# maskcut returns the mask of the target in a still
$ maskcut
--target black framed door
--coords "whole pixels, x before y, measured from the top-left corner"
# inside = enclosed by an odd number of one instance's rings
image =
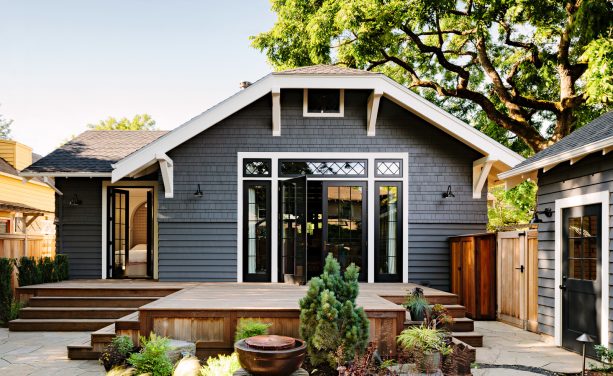
[[[303,176],[286,180],[279,182],[279,224],[280,228],[279,233],[280,239],[279,280],[288,283],[304,284],[307,280],[307,232],[306,228],[307,214],[307,176]]]
[[[343,270],[353,262],[360,268],[360,281],[366,281],[367,271],[367,182],[353,182],[325,181],[323,185],[323,236],[322,257],[325,258],[329,252],[338,260]]]
[[[108,229],[107,233],[108,239],[108,268],[107,273],[110,278],[120,278],[124,277],[129,260],[129,191],[115,188],[108,188]]]
[[[271,279],[271,246],[270,233],[271,215],[270,211],[271,195],[271,186],[269,181],[245,181],[243,187],[243,281],[248,282],[269,282]]]
[[[562,264],[562,283],[559,287],[562,291],[562,346],[577,352],[583,351],[581,344],[575,339],[584,333],[589,334],[596,343],[600,343],[601,293],[601,264],[602,256],[601,225],[602,215],[601,204],[592,205],[563,209],[563,235]],[[595,356],[593,346],[586,346],[586,353],[591,356]]]
[[[150,189],[147,192],[147,220],[146,225],[147,237],[146,235],[147,243],[147,253],[146,257],[147,265],[147,276],[152,279],[153,275],[153,220],[154,222],[153,213],[153,193]]]
[[[403,263],[402,252],[402,243],[403,239],[402,234],[402,182],[375,182],[375,211],[374,215],[375,223],[375,282],[402,282],[402,267]]]

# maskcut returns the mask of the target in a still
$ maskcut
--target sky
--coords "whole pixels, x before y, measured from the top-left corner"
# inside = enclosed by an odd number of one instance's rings
[[[85,131],[87,125],[109,117],[129,117],[141,113],[150,113],[160,129],[170,130],[180,125],[239,90],[239,82],[256,80],[272,71],[264,55],[250,46],[249,36],[271,29],[276,17],[266,0],[189,1],[185,0],[77,0],[24,0],[18,1],[0,0],[0,113],[6,119],[13,119],[11,137],[33,148],[34,152],[44,155],[56,148],[67,138]]]

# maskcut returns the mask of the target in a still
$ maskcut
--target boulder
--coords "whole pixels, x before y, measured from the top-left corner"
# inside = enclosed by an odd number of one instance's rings
[[[169,342],[169,350],[165,353],[173,363],[175,363],[187,355],[196,356],[196,343],[186,341],[171,339]]]

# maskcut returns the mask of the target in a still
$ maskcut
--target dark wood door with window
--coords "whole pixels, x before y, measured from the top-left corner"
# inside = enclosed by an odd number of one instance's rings
[[[562,346],[578,352],[582,352],[582,345],[575,339],[585,332],[592,337],[596,343],[600,343],[601,287],[601,219],[601,204],[593,205],[563,209],[563,218],[562,283],[559,287],[562,291]],[[593,346],[586,346],[588,355],[595,356]]]
[[[248,282],[269,282],[271,279],[270,262],[271,258],[270,229],[270,215],[271,187],[269,181],[245,181],[243,189],[243,281]]]
[[[108,239],[108,274],[110,278],[122,278],[126,273],[126,268],[129,263],[129,206],[129,191],[115,188],[109,188],[108,193],[108,229],[107,233]]]

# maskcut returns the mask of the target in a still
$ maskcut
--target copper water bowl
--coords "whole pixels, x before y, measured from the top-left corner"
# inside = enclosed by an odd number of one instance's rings
[[[239,358],[240,365],[248,372],[254,375],[285,376],[290,375],[301,367],[306,354],[306,345],[303,340],[287,337],[272,335],[264,335],[249,338],[237,341],[234,346]]]

